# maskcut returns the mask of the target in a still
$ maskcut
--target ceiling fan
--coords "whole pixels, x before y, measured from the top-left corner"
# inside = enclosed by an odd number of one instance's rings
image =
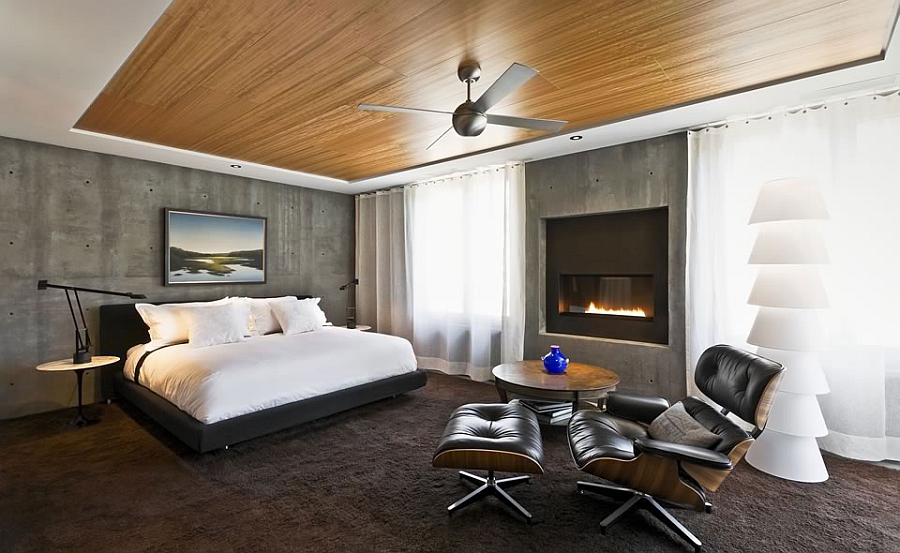
[[[481,75],[480,65],[476,62],[466,61],[459,66],[457,74],[459,79],[467,85],[467,100],[458,106],[453,112],[405,107],[362,104],[358,105],[359,110],[420,114],[452,115],[452,125],[425,149],[430,149],[451,130],[455,130],[460,136],[471,137],[480,135],[488,124],[555,132],[561,130],[567,121],[507,116],[487,113],[487,111],[536,75],[538,71],[522,64],[514,63],[475,101],[471,100],[471,83],[478,81]]]

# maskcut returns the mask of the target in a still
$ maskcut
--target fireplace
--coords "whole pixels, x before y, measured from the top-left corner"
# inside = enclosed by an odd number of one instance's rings
[[[664,344],[668,342],[668,209],[656,209],[546,220],[546,320],[547,332],[639,341]]]
[[[560,275],[559,292],[559,313],[563,316],[577,316],[634,317],[652,322],[654,314],[653,275],[565,275]]]

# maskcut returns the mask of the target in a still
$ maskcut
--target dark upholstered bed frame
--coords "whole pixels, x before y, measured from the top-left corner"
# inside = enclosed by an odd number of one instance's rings
[[[103,397],[122,396],[190,447],[199,452],[206,452],[281,430],[369,403],[420,388],[426,384],[427,376],[422,370],[377,381],[251,413],[211,424],[205,424],[195,419],[161,396],[123,376],[123,368],[128,348],[149,341],[148,328],[131,303],[100,306],[100,354],[119,356],[121,361],[104,369],[101,375]],[[310,296],[297,296],[302,299]]]

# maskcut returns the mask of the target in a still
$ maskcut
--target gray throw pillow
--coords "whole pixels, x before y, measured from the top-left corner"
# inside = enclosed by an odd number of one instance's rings
[[[688,413],[680,401],[669,408],[652,421],[649,431],[651,438],[662,441],[705,448],[710,449],[720,441],[720,437],[708,430]]]

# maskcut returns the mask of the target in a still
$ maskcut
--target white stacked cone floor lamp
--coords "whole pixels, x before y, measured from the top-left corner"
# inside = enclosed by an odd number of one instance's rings
[[[816,396],[830,392],[819,361],[818,351],[821,347],[822,333],[819,312],[829,306],[819,266],[829,262],[821,227],[828,214],[821,192],[814,181],[807,179],[783,179],[764,183],[749,222],[760,228],[748,263],[760,266],[748,302],[760,307],[747,341],[758,347],[758,354],[783,364],[786,370],[772,407],[766,427],[747,453],[746,461],[761,471],[789,480],[804,482],[820,482],[829,479],[816,438],[827,435],[828,431]]]

